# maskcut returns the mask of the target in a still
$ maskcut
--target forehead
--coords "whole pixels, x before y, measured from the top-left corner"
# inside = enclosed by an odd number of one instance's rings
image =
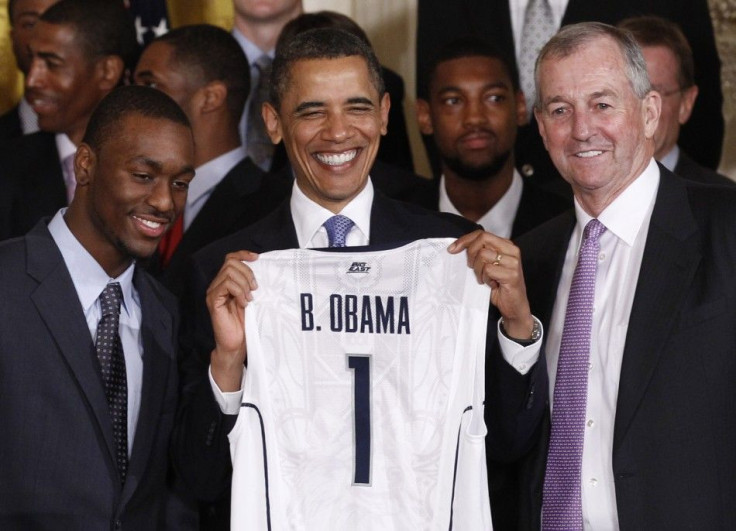
[[[349,56],[332,59],[306,59],[296,61],[290,65],[289,70],[288,82],[283,100],[289,100],[294,99],[298,101],[310,100],[321,101],[343,100],[353,97],[367,97],[374,101],[378,101],[378,93],[372,82],[365,59],[359,56]]]
[[[24,15],[39,15],[45,11],[49,7],[59,0],[16,0],[12,7],[11,17],[13,21],[17,19],[17,17]]]
[[[164,71],[169,69],[171,57],[173,53],[173,47],[165,42],[153,42],[146,47],[142,54],[136,67],[136,71],[143,70],[149,70]]]
[[[41,20],[35,25],[29,46],[30,45],[34,52],[63,54],[84,57],[83,48],[77,41],[75,28],[67,24],[53,24]]]
[[[510,87],[512,83],[508,71],[499,59],[485,56],[468,56],[442,61],[437,65],[433,74],[430,86],[431,90],[442,90],[450,86],[460,86],[466,83],[504,84]]]
[[[598,37],[579,46],[566,56],[550,56],[544,59],[539,68],[539,82],[543,100],[560,97],[575,96],[589,96],[597,92],[606,91],[622,92],[626,90],[634,94],[626,74],[625,63],[621,50],[612,38],[604,37]]]
[[[114,131],[107,134],[98,150],[101,158],[111,158],[121,160],[127,160],[138,157],[142,157],[159,160],[169,156],[181,157],[184,153],[186,160],[181,160],[181,164],[190,164],[193,153],[193,141],[190,129],[183,125],[164,118],[147,117],[137,113],[129,113],[108,125],[107,129]]]
[[[676,57],[672,50],[665,46],[658,45],[656,46],[648,46],[642,47],[642,52],[647,65],[647,69],[651,77],[652,73],[656,73],[659,77],[668,77],[674,79],[677,75],[677,70],[679,67]]]

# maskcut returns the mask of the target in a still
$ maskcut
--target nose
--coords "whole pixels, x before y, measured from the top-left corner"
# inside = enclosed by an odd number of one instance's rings
[[[45,75],[45,68],[42,61],[37,58],[31,58],[31,62],[25,83],[26,88],[37,88],[42,86]]]
[[[168,179],[158,179],[152,189],[147,201],[149,205],[153,207],[157,212],[159,214],[173,218],[178,213],[174,199],[172,190]]]
[[[592,134],[593,127],[591,123],[591,117],[588,111],[580,110],[575,110],[573,117],[572,131],[573,137],[577,140],[588,140]]]
[[[483,102],[473,99],[469,99],[464,108],[463,121],[466,126],[478,126],[487,122],[487,117],[484,111]]]
[[[323,138],[335,142],[340,143],[346,141],[351,135],[351,130],[352,130],[349,118],[342,113],[330,113],[326,119],[323,131]]]

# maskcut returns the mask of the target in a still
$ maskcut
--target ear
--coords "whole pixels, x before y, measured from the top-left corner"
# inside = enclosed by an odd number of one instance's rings
[[[81,187],[89,185],[94,180],[94,172],[96,164],[96,155],[90,146],[85,143],[81,143],[77,149],[74,160],[74,164],[77,187]]]
[[[661,111],[661,105],[662,101],[659,92],[652,90],[644,97],[642,104],[642,112],[644,115],[644,124],[645,138],[649,139],[653,138],[655,132],[658,124]]]
[[[424,135],[433,135],[433,127],[430,110],[430,106],[428,101],[424,99],[417,99],[415,107],[417,120],[420,132]]]
[[[680,125],[684,125],[689,119],[691,115],[693,107],[698,96],[699,90],[697,84],[683,90],[681,101],[678,112],[678,120]]]
[[[202,98],[200,102],[199,110],[203,113],[207,113],[219,110],[225,106],[227,97],[227,87],[222,81],[214,81],[207,84],[199,90],[201,92]]]
[[[109,55],[98,60],[96,67],[98,71],[99,88],[104,91],[110,91],[117,86],[121,79],[125,68],[122,58],[116,55]]]
[[[389,93],[386,91],[381,99],[380,104],[381,130],[381,135],[386,135],[387,133],[388,117],[391,104]]]
[[[513,93],[516,100],[516,105],[517,125],[525,125],[529,122],[525,95],[522,90],[517,90]]]
[[[267,102],[263,104],[261,112],[267,132],[271,140],[274,145],[278,144],[283,138],[283,132],[278,112],[271,103]]]

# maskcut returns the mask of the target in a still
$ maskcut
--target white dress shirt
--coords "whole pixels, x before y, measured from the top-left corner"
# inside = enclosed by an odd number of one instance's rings
[[[480,225],[487,231],[503,238],[510,238],[514,221],[519,207],[523,190],[523,182],[521,177],[517,170],[514,169],[511,186],[494,206],[476,221]],[[439,198],[439,211],[462,215],[451,201],[447,193],[446,186],[445,177],[443,174],[440,179]]]
[[[97,326],[102,314],[99,297],[109,282],[118,282],[121,286],[123,297],[121,306],[119,331],[125,359],[127,380],[127,398],[128,402],[127,423],[128,455],[131,454],[140,409],[143,371],[143,346],[141,332],[142,313],[139,296],[132,283],[135,267],[134,262],[118,277],[113,279],[108,276],[100,265],[89,253],[69,230],[63,217],[67,209],[61,209],[52,219],[48,226],[49,231],[61,253],[72,280],[89,328],[92,344],[96,342]]]
[[[676,143],[671,150],[663,157],[658,161],[669,170],[673,172],[675,171],[675,168],[679,160],[680,152],[679,146]]]
[[[239,147],[215,158],[195,169],[196,178],[192,180],[189,186],[184,214],[183,227],[185,232],[206,203],[216,187],[222,180],[240,161],[246,157],[246,150],[240,145]]]
[[[40,130],[38,123],[38,116],[25,98],[21,98],[18,107],[18,113],[22,131],[24,135],[32,134]]]

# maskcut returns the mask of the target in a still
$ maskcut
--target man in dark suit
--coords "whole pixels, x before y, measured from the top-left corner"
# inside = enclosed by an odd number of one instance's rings
[[[110,94],[96,110],[74,160],[79,188],[70,206],[38,224],[25,237],[6,241],[0,247],[2,301],[0,305],[0,421],[7,436],[0,438],[0,528],[11,530],[35,529],[138,530],[162,528],[169,439],[177,402],[177,338],[178,318],[174,298],[134,263],[150,255],[184,203],[187,187],[193,175],[193,140],[186,116],[168,96],[144,87],[123,87]],[[101,294],[118,292],[117,302],[108,315]]]
[[[546,327],[540,362],[545,361],[549,371],[551,412],[545,418],[540,440],[525,464],[519,529],[541,529],[560,529],[730,529],[736,527],[736,403],[736,331],[732,325],[736,318],[736,192],[730,187],[706,186],[679,178],[654,161],[654,137],[660,115],[661,95],[650,86],[642,53],[630,33],[594,22],[564,28],[542,50],[537,66],[537,120],[550,155],[575,192],[575,215],[564,214],[520,238],[529,301]],[[534,356],[518,361],[532,364]]]
[[[89,2],[82,0],[62,0],[45,11],[34,29],[29,45],[31,61],[26,83],[26,98],[38,115],[40,132],[21,137],[5,146],[0,153],[3,169],[0,179],[0,239],[25,234],[42,217],[50,215],[69,203],[75,188],[72,161],[76,146],[80,143],[90,116],[96,104],[120,82],[126,68],[132,66],[137,50],[135,29],[121,1]]]
[[[514,147],[518,126],[527,122],[526,105],[515,68],[496,48],[478,39],[468,38],[450,42],[440,50],[430,66],[427,99],[417,100],[417,116],[421,133],[432,136],[440,156],[441,172],[437,183],[433,208],[461,215],[483,226],[485,230],[506,238],[514,238],[571,207],[571,201],[536,186],[532,180],[524,181],[515,167]]]
[[[150,270],[175,294],[180,295],[183,289],[184,273],[189,257],[202,247],[252,223],[275,208],[289,193],[292,184],[286,179],[264,178],[264,173],[248,158],[240,142],[238,126],[242,110],[249,91],[249,68],[245,56],[236,40],[223,29],[208,25],[193,25],[175,29],[153,41],[144,51],[135,69],[134,79],[137,84],[152,86],[171,96],[188,114],[195,139],[195,160],[197,179],[190,188],[184,213],[164,239],[158,253],[153,258]]]
[[[695,79],[701,95],[695,106],[691,120],[683,129],[680,143],[683,149],[708,168],[716,169],[720,161],[724,131],[720,74],[720,65],[707,0],[626,0],[613,2],[601,0],[569,0],[561,2],[551,2],[549,18],[553,21],[555,29],[575,22],[596,21],[614,24],[627,17],[648,14],[661,16],[677,23],[692,46],[696,66]],[[468,34],[488,40],[496,45],[510,57],[520,58],[525,9],[531,2],[510,2],[506,0],[460,0],[456,3],[442,0],[422,0],[418,6],[417,47],[417,90],[426,87],[426,82],[422,82],[431,59],[442,45],[458,36]],[[520,128],[516,146],[516,163],[523,176],[541,177],[541,184],[554,190],[570,190],[562,182],[543,145],[534,120],[529,125]]]
[[[687,40],[675,23],[657,16],[642,16],[625,19],[619,23],[618,27],[631,31],[642,49],[652,87],[659,92],[662,98],[662,107],[659,125],[655,134],[655,150],[654,157],[668,169],[684,178],[708,184],[735,184],[731,179],[699,164],[678,146],[678,140],[682,126],[687,123],[691,116],[693,107],[698,97],[699,90],[694,77],[694,61],[692,51]]]
[[[8,13],[8,18],[11,28],[10,34],[12,43],[12,48],[19,70],[27,76],[30,65],[30,58],[28,54],[28,46],[34,26],[43,12],[58,0],[11,0],[7,3]],[[38,131],[37,117],[27,101],[23,97],[17,106],[0,116],[0,145],[20,136]]]
[[[270,102],[264,107],[264,118],[273,143],[283,140],[296,176],[290,199],[263,220],[201,250],[195,255],[191,285],[184,305],[187,321],[182,342],[187,353],[190,374],[184,387],[183,401],[173,443],[178,470],[199,498],[210,502],[225,497],[225,503],[205,514],[209,528],[228,528],[229,517],[227,493],[230,481],[230,460],[227,435],[234,424],[239,407],[245,354],[243,309],[255,285],[251,269],[240,260],[253,261],[260,252],[287,248],[328,246],[328,236],[323,223],[336,214],[349,217],[353,225],[345,238],[347,245],[394,244],[420,238],[467,236],[452,248],[457,253],[469,247],[468,258],[481,280],[495,286],[493,302],[504,317],[510,336],[528,339],[536,328],[520,288],[519,256],[514,245],[509,241],[478,230],[474,224],[458,216],[436,213],[386,198],[373,185],[368,176],[377,152],[380,136],[386,132],[389,101],[382,84],[378,62],[372,50],[358,38],[342,30],[318,29],[297,35],[275,58]],[[489,452],[512,459],[527,449],[540,414],[545,377],[537,384],[537,370],[521,376],[498,354],[488,358],[487,421],[490,425]],[[494,318],[489,341],[496,337]]]

